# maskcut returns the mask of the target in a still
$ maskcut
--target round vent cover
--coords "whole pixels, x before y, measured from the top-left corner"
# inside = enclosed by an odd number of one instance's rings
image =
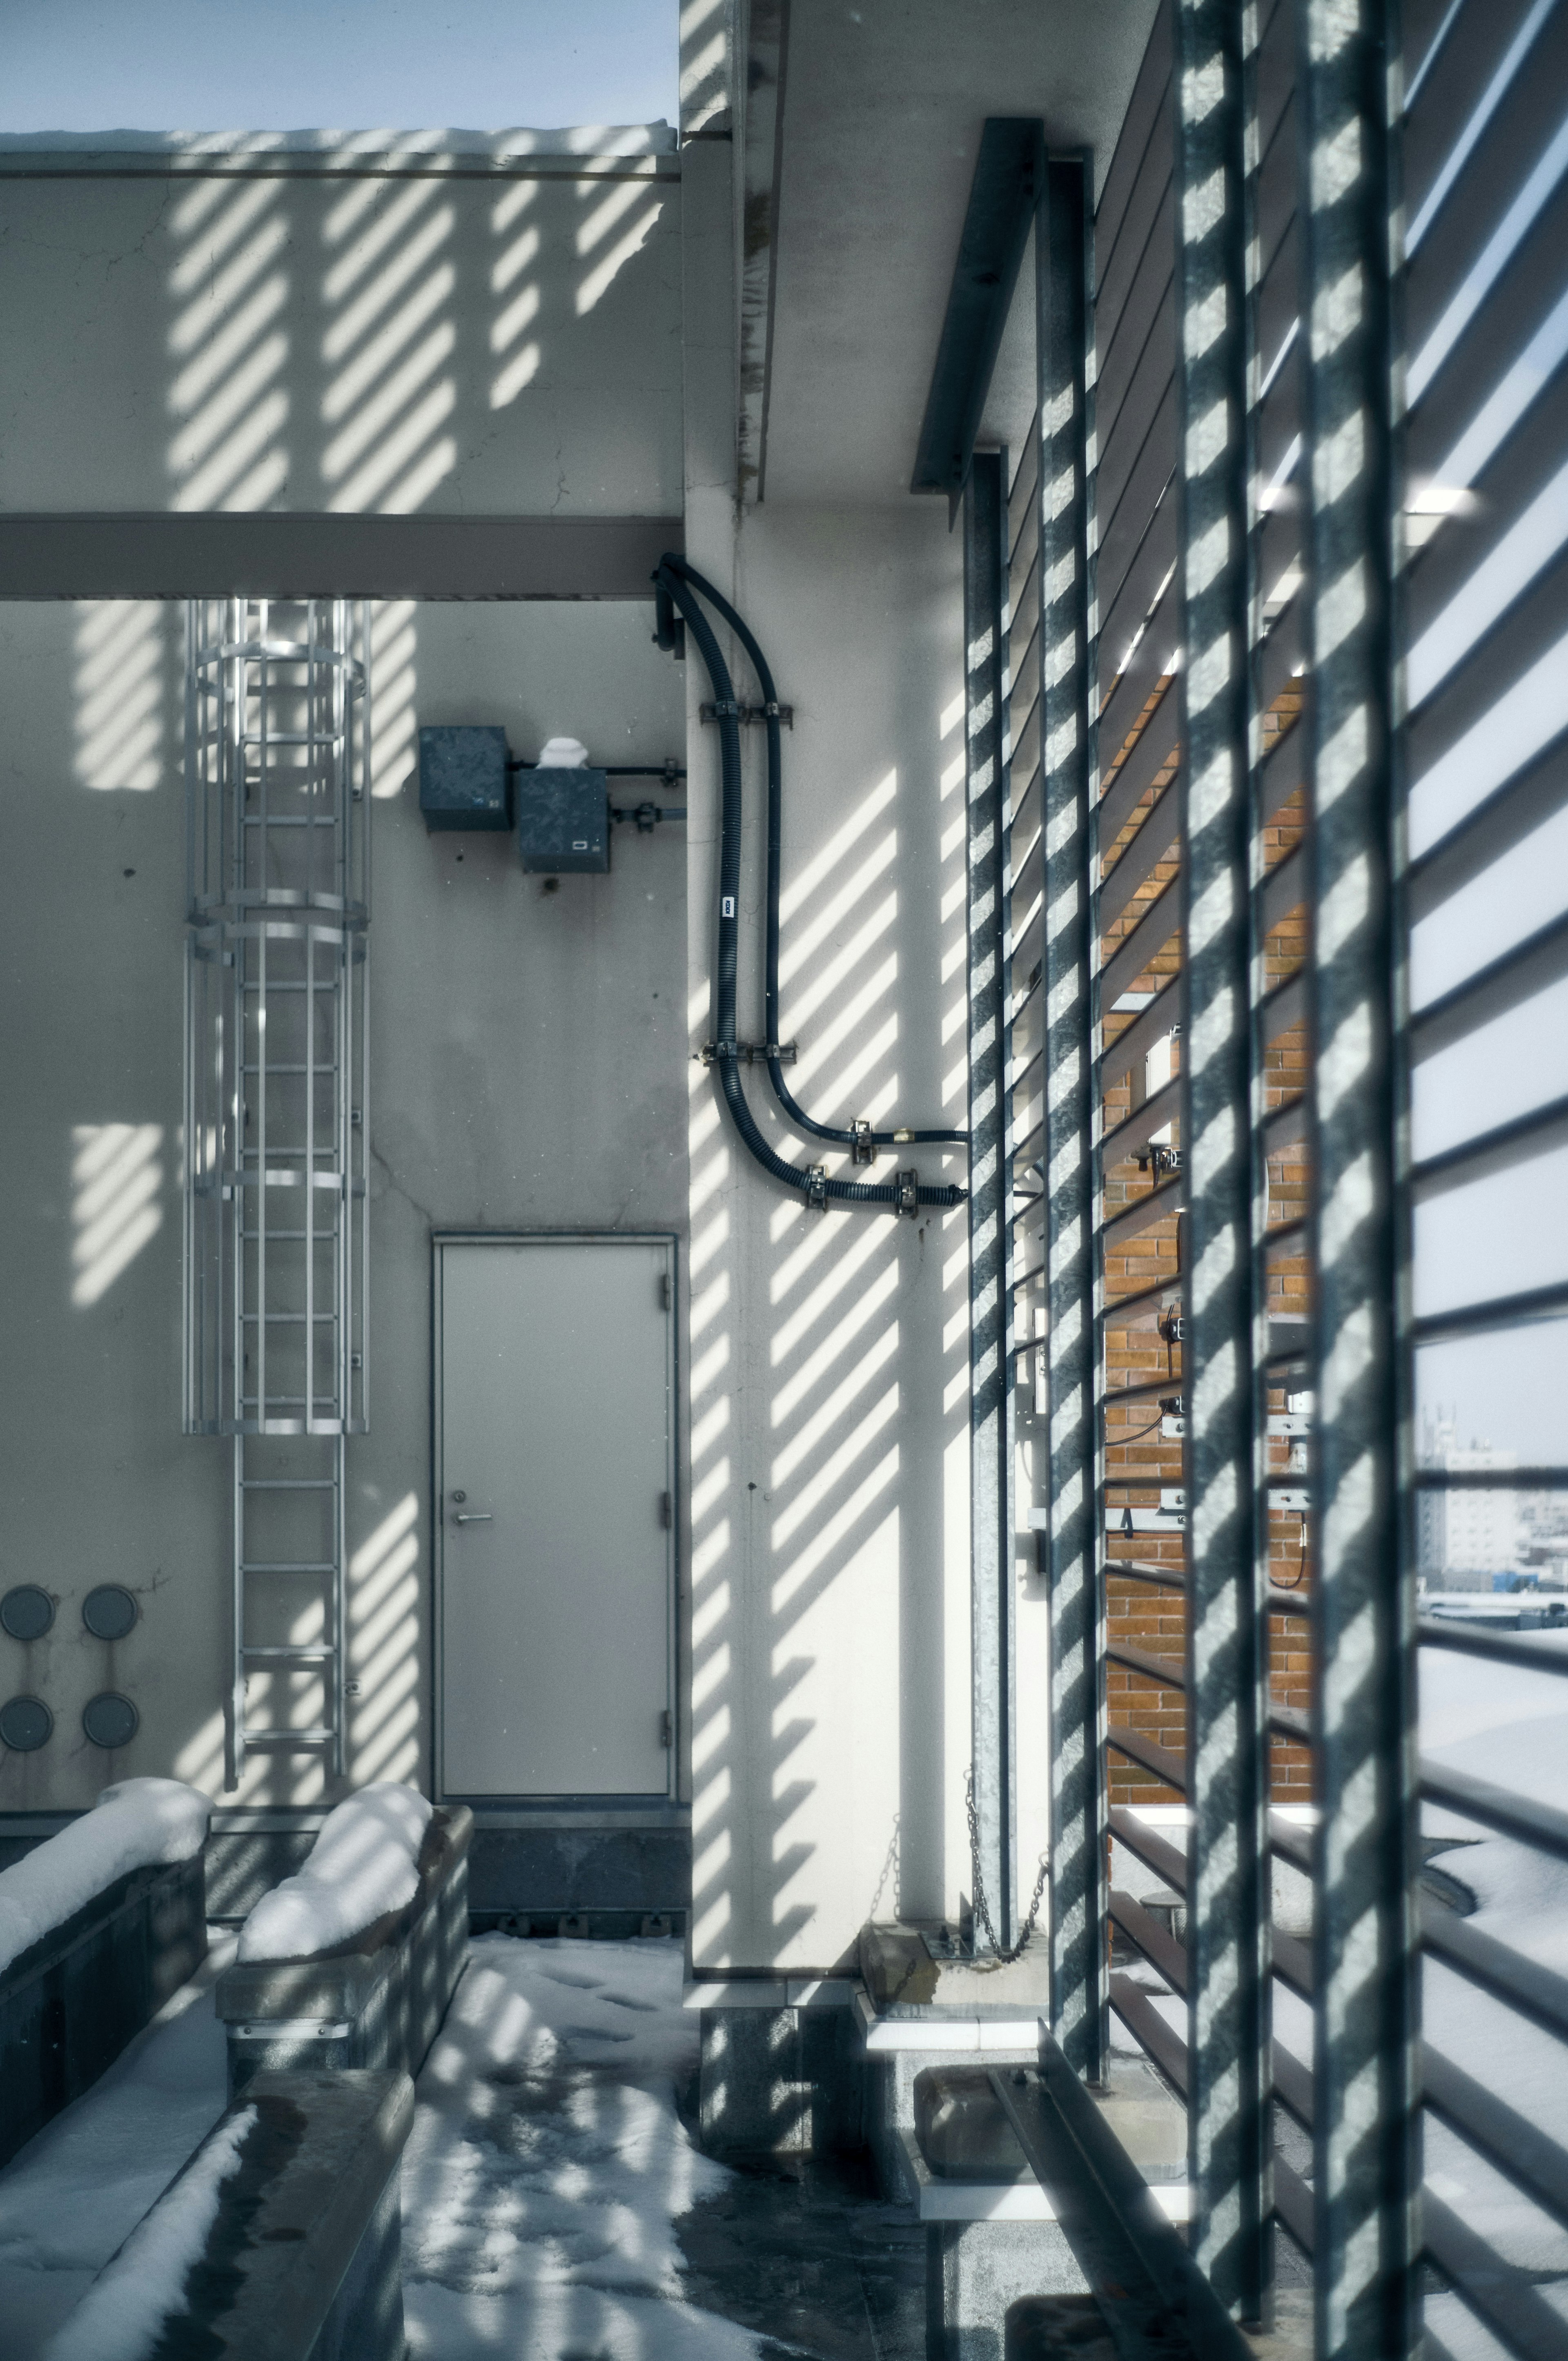
[[[104,1585],[94,1588],[87,1595],[82,1607],[82,1620],[89,1632],[105,1642],[117,1641],[126,1636],[136,1622],[138,1611],[137,1600],[128,1590],[119,1585]]]
[[[89,1700],[82,1712],[82,1726],[89,1741],[101,1748],[114,1750],[126,1746],[135,1735],[139,1725],[139,1716],[133,1703],[119,1693],[103,1692]]]
[[[41,1700],[27,1696],[16,1696],[0,1707],[0,1742],[12,1751],[31,1752],[44,1746],[53,1731],[53,1716]]]
[[[31,1642],[49,1632],[54,1620],[55,1605],[49,1594],[36,1585],[26,1584],[11,1587],[0,1599],[0,1626],[13,1638],[20,1642]]]

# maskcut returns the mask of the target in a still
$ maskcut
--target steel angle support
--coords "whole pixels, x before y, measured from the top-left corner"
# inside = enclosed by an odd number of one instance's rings
[[[911,481],[912,492],[945,492],[955,504],[968,481],[975,441],[1029,234],[1034,222],[1045,170],[1044,127],[1037,118],[990,117],[984,124]]]
[[[968,1204],[970,1278],[973,1875],[977,1950],[982,1946],[980,1903],[987,1902],[997,1943],[1005,1949],[1014,1940],[1015,1886],[1012,1474],[1014,1449],[1008,1204],[1010,1165],[1006,966],[1009,919],[1006,820],[1009,804],[1007,721],[1008,520],[1006,454],[976,454],[963,498],[963,537],[967,791],[967,1003],[970,1177]]]
[[[1059,2048],[1042,2029],[1039,2067],[993,2070],[989,2078],[1102,2313],[1123,2361],[1250,2361],[1251,2346],[1223,2309],[1177,2229],[1161,2213],[1141,2172],[1124,2149]]]
[[[1266,1505],[1259,1500],[1266,1436],[1260,1363],[1268,1347],[1257,1247],[1264,1224],[1257,937],[1250,887],[1258,730],[1252,683],[1253,544],[1250,515],[1247,68],[1238,0],[1175,0],[1175,119],[1181,672],[1180,859],[1188,911],[1181,1098],[1186,1223],[1183,1280],[1188,1523],[1187,1711],[1190,2174],[1194,2195],[1192,2253],[1227,2312],[1253,2323],[1266,2318],[1273,2275],[1270,2091]]]
[[[1405,2361],[1420,2350],[1419,1927],[1416,1909],[1415,1593],[1409,1513],[1409,1262],[1396,1016],[1399,997],[1392,591],[1395,577],[1391,379],[1389,54],[1393,14],[1385,0],[1302,0],[1297,89],[1301,159],[1303,406],[1310,488],[1306,554],[1311,624],[1307,716],[1312,907],[1335,922],[1319,926],[1310,964],[1314,1266],[1312,1491],[1319,1554],[1314,1586],[1315,1921],[1314,2147],[1316,2351],[1321,2361]]]
[[[1047,1499],[1040,1562],[1047,1587],[1050,1672],[1050,2001],[1052,2030],[1073,2070],[1101,2080],[1109,2039],[1102,1920],[1105,1847],[1103,1629],[1098,1563],[1093,1115],[1093,1021],[1091,902],[1094,844],[1090,801],[1094,746],[1091,665],[1091,590],[1088,459],[1091,288],[1091,170],[1086,159],[1050,161],[1036,240],[1038,407],[1042,424],[1039,511],[1042,626],[1039,642],[1045,861],[1043,950],[1045,1019],[1044,1252],[1047,1299]]]

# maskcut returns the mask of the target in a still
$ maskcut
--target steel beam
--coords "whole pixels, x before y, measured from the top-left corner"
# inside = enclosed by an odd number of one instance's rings
[[[1014,1445],[1011,1336],[1006,986],[1009,909],[1006,822],[1008,810],[1008,528],[1006,454],[976,454],[963,501],[967,791],[967,944],[970,1192],[968,1202],[970,1275],[973,1877],[976,1950],[990,1948],[980,1904],[986,1902],[997,1945],[1005,1949],[1014,1940],[1015,1883],[1012,1477]]]
[[[1058,2047],[1042,2028],[1039,2068],[997,2069],[988,2077],[1037,2180],[1052,2199],[1055,2215],[1112,2333],[1116,2352],[1127,2361],[1250,2361],[1250,2346],[1219,2303],[1179,2231],[1161,2213],[1141,2170],[1127,2156],[1092,2096],[1083,2088]]]
[[[1181,1095],[1186,1223],[1183,1280],[1188,1521],[1187,1716],[1190,2173],[1194,2199],[1191,2251],[1227,2312],[1252,2323],[1266,2318],[1273,2277],[1270,2097],[1270,1871],[1267,1830],[1266,1510],[1259,1497],[1266,1430],[1258,1362],[1268,1347],[1255,1245],[1266,1219],[1257,1117],[1262,1112],[1252,895],[1255,721],[1250,655],[1253,572],[1249,507],[1246,68],[1239,0],[1177,0],[1173,27],[1177,239],[1181,750],[1180,857],[1188,906]]]
[[[913,492],[945,492],[955,501],[968,480],[976,436],[1039,196],[1044,170],[1043,126],[1037,118],[991,117],[984,124],[910,485]]]
[[[1045,857],[1043,952],[1046,1032],[1044,1249],[1047,1299],[1047,1500],[1040,1561],[1047,1589],[1050,1674],[1050,1980],[1052,2032],[1075,2072],[1102,2080],[1109,2038],[1103,1938],[1105,1814],[1102,1593],[1097,1573],[1094,1267],[1093,1048],[1091,901],[1094,846],[1090,801],[1094,747],[1088,469],[1091,196],[1085,161],[1050,161],[1036,236],[1037,391],[1042,427],[1039,512],[1042,621],[1039,642]]]
[[[1389,13],[1385,0],[1303,0],[1297,91],[1301,158],[1305,424],[1311,475],[1307,550],[1311,629],[1308,729],[1313,906],[1311,1149],[1315,1172],[1312,1488],[1317,1536],[1313,1732],[1321,1817],[1315,1839],[1314,2247],[1319,2361],[1404,2361],[1420,2350],[1419,1932],[1416,1911],[1415,1587],[1406,1499],[1410,1436],[1403,1401],[1409,1258],[1396,1160],[1400,1094],[1396,1063],[1395,747],[1391,599],[1395,577],[1391,403]]]

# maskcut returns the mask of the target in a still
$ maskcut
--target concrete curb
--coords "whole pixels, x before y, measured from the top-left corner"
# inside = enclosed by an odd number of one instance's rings
[[[258,2074],[241,2103],[258,2118],[245,2134],[237,2166],[221,2184],[216,2212],[201,2253],[187,2269],[178,2308],[164,2317],[153,2347],[158,2354],[200,2355],[209,2361],[403,2361],[405,2347],[400,2272],[400,2163],[413,2115],[413,2085],[401,2072],[353,2070],[328,2074]],[[136,2269],[126,2252],[231,2121],[231,2108],[93,2284],[102,2289],[122,2268]]]
[[[0,2165],[7,2161],[65,2106],[91,2087],[207,1955],[203,1861],[200,1853],[183,1862],[132,1869],[10,1963],[0,1976]]]
[[[421,1858],[419,1889],[407,1908],[367,1930],[352,1944],[298,1961],[247,1961],[227,1969],[215,1988],[215,2014],[227,2025],[230,2098],[248,2089],[258,2072],[393,2069],[416,2076],[438,2030],[468,1955],[467,1876],[474,1816],[465,1806],[437,1808]]]

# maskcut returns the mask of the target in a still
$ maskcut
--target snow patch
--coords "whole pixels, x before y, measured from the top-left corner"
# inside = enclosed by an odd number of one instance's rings
[[[759,2336],[694,2305],[685,2298],[674,2222],[696,2202],[727,2187],[730,2172],[696,2149],[675,2113],[674,2084],[696,2066],[699,2022],[681,2005],[683,1951],[672,1941],[532,1941],[491,1935],[471,1944],[471,1963],[418,2083],[415,2122],[402,2166],[405,2317],[411,2361],[493,2361],[496,2354],[592,2355],[596,2361],[756,2361]]]
[[[241,1961],[301,1960],[344,1943],[412,1900],[418,1888],[417,1861],[432,1816],[432,1804],[412,1789],[394,1783],[378,1783],[357,1792],[328,1814],[303,1868],[264,1896],[254,1907],[240,1933],[236,1958]]]
[[[258,2118],[252,2105],[221,2125],[131,2235],[47,2348],[46,2361],[144,2361],[158,2341],[165,2321],[180,2308],[188,2275],[202,2255],[218,2213],[223,2184],[237,2169],[246,2136]]]
[[[157,1777],[127,1779],[104,1790],[93,1807],[0,1873],[0,1971],[131,1870],[183,1861],[203,1850],[212,1809],[209,1799],[181,1781]]]

